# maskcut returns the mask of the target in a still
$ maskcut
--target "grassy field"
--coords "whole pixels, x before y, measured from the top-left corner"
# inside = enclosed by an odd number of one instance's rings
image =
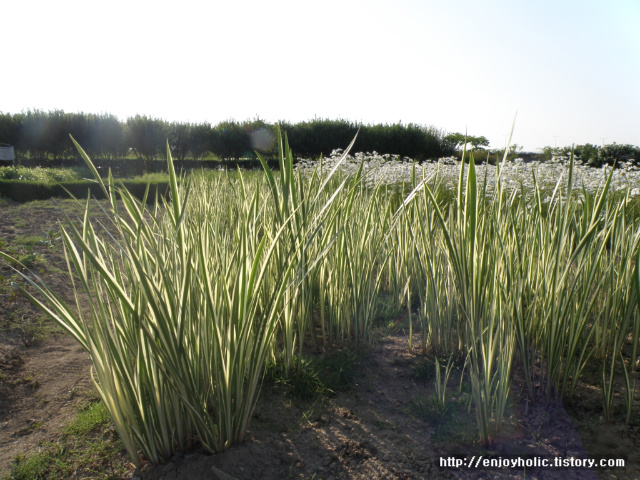
[[[304,385],[308,352],[333,345],[369,346],[376,340],[376,322],[382,311],[407,314],[407,351],[426,356],[435,396],[414,400],[412,414],[435,418],[462,405],[474,414],[479,444],[489,449],[507,424],[514,395],[530,404],[560,400],[573,403],[584,382],[595,383],[605,421],[638,424],[636,373],[640,327],[637,290],[638,206],[635,173],[631,168],[595,171],[568,161],[546,165],[515,162],[479,167],[450,160],[416,166],[374,155],[336,155],[320,164],[303,163],[294,169],[293,156],[284,145],[279,172],[216,172],[193,174],[178,181],[169,160],[169,199],[151,207],[94,173],[107,199],[106,209],[112,221],[108,235],[91,221],[93,207],[87,202],[83,223],[67,224],[60,236],[79,292],[89,299],[90,310],[81,315],[35,277],[22,270],[23,291],[90,354],[99,396],[133,464],[160,463],[197,444],[212,452],[221,452],[243,440],[253,414],[266,367],[286,384]],[[7,263],[26,260],[0,252]],[[456,372],[457,390],[448,379]]]

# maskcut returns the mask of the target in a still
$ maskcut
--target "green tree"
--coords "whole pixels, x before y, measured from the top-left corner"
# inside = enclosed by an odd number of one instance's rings
[[[277,149],[276,143],[277,134],[275,126],[268,124],[257,117],[256,119],[243,122],[242,126],[248,134],[252,158],[254,155],[253,151],[257,151],[268,156],[275,156]]]
[[[90,142],[97,158],[109,160],[125,157],[129,147],[128,147],[125,135],[125,125],[118,118],[111,114],[103,114],[101,115],[94,115],[90,131]]]
[[[182,163],[185,159],[189,151],[192,140],[192,125],[189,123],[172,122],[168,127],[168,133],[169,143],[172,153],[172,155],[178,162]]]
[[[143,160],[145,165],[145,169],[149,171],[151,161],[163,150],[167,140],[169,132],[168,126],[165,121],[145,116],[136,115],[127,119],[127,126],[126,135],[128,146],[132,148],[137,158]]]
[[[34,159],[49,162],[58,155],[61,155],[59,138],[61,133],[63,111],[47,112],[40,110],[28,110],[23,117],[23,126],[20,137],[19,145],[21,149],[28,151],[30,157]]]
[[[465,145],[470,144],[472,149],[474,150],[486,147],[488,147],[490,143],[486,137],[482,136],[472,136],[459,133],[453,133],[445,135],[444,139],[448,144],[453,145],[453,148],[457,150],[462,150]]]
[[[0,113],[0,143],[12,145],[17,156],[19,153],[19,149],[18,145],[22,128],[22,121],[20,115],[14,115],[7,113]]]
[[[599,149],[599,158],[600,164],[605,163],[609,165],[625,161],[629,161],[636,164],[640,163],[640,148],[632,145],[612,143],[604,146]]]
[[[194,160],[200,160],[204,158],[209,151],[211,144],[213,131],[212,126],[208,123],[202,123],[192,125],[191,141],[189,147],[191,155]]]
[[[249,134],[243,126],[234,120],[222,122],[215,127],[215,134],[212,136],[210,149],[214,154],[223,159],[240,159],[244,157],[246,153],[251,153],[251,144]]]
[[[555,151],[554,147],[548,146],[546,146],[541,149],[543,158],[546,161],[550,161],[554,155]]]

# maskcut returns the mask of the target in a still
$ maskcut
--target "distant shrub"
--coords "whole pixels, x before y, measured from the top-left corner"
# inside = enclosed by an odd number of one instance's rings
[[[640,162],[640,148],[629,144],[619,144],[614,143],[602,146],[597,146],[589,144],[570,146],[557,149],[559,156],[569,157],[572,151],[576,159],[590,166],[596,167],[600,167],[605,164],[612,165],[615,163],[628,162],[638,165]]]
[[[449,155],[454,152],[452,145],[446,141],[443,133],[433,127],[427,127],[415,124],[385,124],[365,125],[353,123],[346,120],[317,119],[312,121],[299,123],[293,125],[281,123],[281,128],[287,133],[290,146],[295,154],[308,158],[320,156],[327,156],[336,148],[345,148],[353,139],[357,132],[358,136],[353,147],[355,151],[396,154],[400,157],[409,157],[417,160],[434,159]]]
[[[76,170],[68,168],[48,168],[4,167],[0,167],[0,179],[9,180],[16,180],[35,181],[41,183],[67,182],[81,180]]]
[[[77,198],[85,198],[90,191],[91,196],[99,199],[104,198],[104,193],[95,182],[87,180],[67,181],[59,183],[43,183],[33,180],[22,180],[0,179],[0,196],[8,198],[18,202],[26,202],[36,200],[45,200],[51,198],[69,198],[69,193]],[[157,175],[122,180],[126,189],[141,200],[149,183],[149,201],[155,199],[156,193],[160,196],[166,195],[168,188],[168,181],[165,174],[161,179],[153,178]]]
[[[613,143],[600,148],[600,153],[599,157],[602,163],[605,163],[611,165],[615,162],[624,162],[622,161],[631,162],[637,165],[640,161],[640,148],[629,144],[619,144]]]

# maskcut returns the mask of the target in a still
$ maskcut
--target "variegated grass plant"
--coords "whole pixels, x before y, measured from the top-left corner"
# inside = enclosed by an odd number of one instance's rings
[[[430,178],[415,183],[415,188],[403,206],[403,218],[393,235],[390,256],[394,255],[394,242],[405,255],[401,262],[394,259],[390,266],[397,268],[392,285],[411,284],[419,300],[418,318],[421,324],[423,348],[437,355],[459,350],[467,356],[465,371],[470,380],[481,441],[489,445],[503,422],[511,390],[511,371],[516,362],[525,379],[525,393],[531,399],[573,396],[586,363],[594,356],[605,359],[603,375],[605,413],[611,409],[614,369],[622,368],[626,381],[627,419],[631,414],[635,385],[630,378],[630,359],[622,357],[623,347],[631,342],[631,359],[636,357],[639,327],[636,289],[632,287],[639,233],[637,219],[632,221],[625,210],[629,197],[609,195],[612,172],[603,186],[593,194],[582,190],[582,197],[574,194],[572,161],[565,184],[559,180],[548,202],[542,201],[546,194],[533,175],[534,189],[506,189],[498,167],[495,180],[478,179],[472,156],[467,170],[461,162],[456,200],[451,203],[439,202]]]
[[[274,248],[275,268],[281,268],[293,259],[296,270],[290,270],[286,279],[293,286],[285,290],[279,319],[277,341],[273,346],[273,360],[281,365],[286,374],[298,374],[291,368],[301,363],[295,361],[303,352],[305,339],[312,341],[317,348],[320,342],[326,345],[338,342],[364,342],[369,341],[381,276],[379,269],[386,253],[382,238],[388,227],[390,208],[385,205],[378,188],[363,188],[364,178],[360,174],[350,177],[339,174],[339,162],[325,175],[319,169],[307,177],[293,169],[293,157],[284,138],[279,174],[273,174],[262,157],[266,180],[274,208],[270,213],[272,221],[268,226],[273,233],[282,229],[281,241]],[[343,154],[344,159],[356,138]],[[281,274],[271,277],[280,278]]]
[[[197,441],[212,451],[220,451],[242,440],[256,402],[266,357],[273,349],[275,332],[289,335],[286,315],[295,299],[304,297],[305,278],[333,243],[331,205],[346,182],[326,195],[316,194],[306,212],[305,205],[288,196],[302,188],[291,175],[293,159],[286,148],[281,153],[282,182],[277,186],[268,167],[264,177],[224,174],[213,179],[203,174],[178,179],[168,148],[167,154],[170,183],[169,200],[157,200],[152,208],[117,186],[112,177],[102,180],[87,155],[77,146],[108,198],[107,208],[114,222],[111,228],[100,233],[91,221],[91,202],[87,199],[84,217],[79,227],[70,220],[62,231],[65,253],[78,298],[77,308],[71,308],[39,279],[24,275],[38,293],[26,292],[33,302],[76,338],[92,357],[94,382],[132,461],[139,466],[143,458],[156,464]],[[81,291],[88,297],[88,308],[80,304]],[[274,211],[279,214],[277,222],[273,220]]]
[[[525,394],[531,399],[572,396],[590,358],[610,358],[604,371],[605,411],[611,403],[613,370],[621,367],[626,379],[627,415],[629,419],[635,386],[630,379],[630,360],[621,353],[631,336],[632,359],[637,353],[639,323],[635,289],[630,288],[638,242],[637,219],[631,219],[626,209],[629,198],[611,194],[615,171],[611,170],[605,183],[597,188],[580,166],[581,185],[575,189],[575,170],[572,158],[552,190],[538,182],[537,171],[518,166],[531,178],[514,181],[514,169],[503,161],[490,175],[487,167],[479,179],[472,158],[466,170],[461,162],[458,172],[457,193],[453,201],[442,201],[439,170],[398,165],[399,175],[391,173],[392,165],[379,161],[377,167],[345,158],[343,154],[311,169],[313,179],[324,169],[353,179],[344,192],[348,201],[336,201],[338,222],[331,224],[337,247],[329,251],[312,275],[311,292],[318,292],[311,304],[317,305],[324,340],[358,340],[359,324],[368,325],[372,303],[369,299],[356,310],[349,307],[358,298],[372,299],[384,288],[397,308],[407,307],[411,315],[417,297],[423,349],[440,356],[460,350],[467,356],[465,374],[469,376],[482,443],[489,444],[500,429],[509,402],[512,369],[516,363],[525,381]],[[395,210],[388,193],[397,191],[398,182],[411,184],[414,189]],[[370,254],[362,256],[372,241],[383,241],[385,252],[370,248]],[[357,295],[358,282],[366,281],[368,295]],[[308,164],[300,169],[309,173]]]

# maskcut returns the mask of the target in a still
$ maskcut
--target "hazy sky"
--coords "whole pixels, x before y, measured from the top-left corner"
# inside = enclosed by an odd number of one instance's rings
[[[371,123],[417,123],[445,130],[486,136],[494,148],[503,147],[516,110],[518,114],[513,141],[531,152],[546,145],[613,142],[640,144],[640,0],[490,0],[286,1],[282,0],[166,1],[113,0],[106,2],[60,0],[4,2],[2,10],[2,73],[0,77],[0,111],[11,113],[32,109],[115,113],[122,120],[139,113],[172,121],[211,122],[252,119],[302,121],[317,117]]]

